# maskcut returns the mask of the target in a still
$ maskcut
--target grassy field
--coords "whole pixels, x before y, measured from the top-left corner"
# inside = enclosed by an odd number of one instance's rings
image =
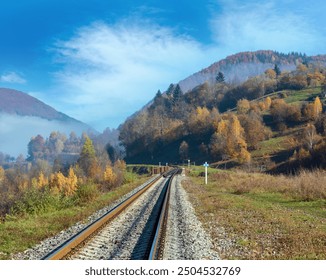
[[[260,142],[258,146],[258,149],[253,151],[252,154],[253,157],[257,157],[266,155],[270,155],[287,149],[290,147],[289,142],[289,137],[287,136],[280,136],[278,137],[274,137],[264,141]]]
[[[326,259],[326,172],[304,173],[296,177],[274,176],[263,174],[250,174],[241,172],[209,170],[209,185],[204,185],[204,179],[199,175],[202,170],[198,167],[190,169],[189,180],[184,181],[183,185],[189,193],[199,217],[215,241],[215,246],[222,258],[227,259]],[[220,246],[221,240],[226,240],[227,246]]]
[[[79,221],[85,221],[93,213],[99,209],[105,207],[144,182],[148,180],[148,176],[140,176],[130,173],[127,175],[129,183],[121,186],[109,192],[100,195],[90,202],[84,203],[78,205],[55,211],[47,211],[34,215],[18,215],[8,216],[4,221],[0,222],[0,259],[10,259],[12,254],[23,251],[33,246],[43,240],[58,233]]]
[[[301,102],[308,101],[312,101],[320,94],[321,90],[320,86],[316,88],[308,88],[303,90],[291,92],[285,99],[286,103],[293,104],[300,104]]]

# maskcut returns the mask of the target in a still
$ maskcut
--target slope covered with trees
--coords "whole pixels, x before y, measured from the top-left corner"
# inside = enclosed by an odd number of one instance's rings
[[[220,71],[226,76],[226,80],[228,83],[239,84],[245,81],[249,78],[259,75],[268,69],[273,68],[275,64],[278,65],[279,70],[286,71],[293,71],[298,63],[318,63],[324,65],[326,64],[326,55],[312,56],[308,56],[301,53],[293,52],[286,54],[269,50],[259,50],[261,51],[249,52],[243,52],[228,56],[224,59],[214,63],[208,67],[194,74],[179,82],[180,85],[184,92],[186,92],[207,81],[210,85],[214,84],[216,77]]]
[[[219,71],[213,84],[206,82],[183,94],[180,86],[171,84],[163,94],[159,91],[150,105],[128,120],[120,127],[120,138],[126,149],[126,162],[149,162],[153,163],[164,162],[179,163],[189,159],[198,163],[205,161],[221,163],[225,162],[239,165],[258,166],[272,170],[290,162],[293,166],[310,165],[326,166],[323,154],[325,147],[325,114],[323,110],[325,98],[325,89],[326,69],[322,63],[311,62],[297,63],[293,71],[282,71],[276,63],[259,75],[248,79],[240,84],[227,83],[227,75]],[[278,150],[274,144],[282,139],[282,144]],[[302,61],[305,56],[301,55]]]

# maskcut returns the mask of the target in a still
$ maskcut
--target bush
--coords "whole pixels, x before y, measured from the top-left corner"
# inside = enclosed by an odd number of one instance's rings
[[[77,201],[78,204],[82,204],[87,203],[93,201],[98,197],[100,193],[96,185],[94,184],[86,184],[78,187],[76,192],[75,197]]]
[[[53,195],[48,188],[40,190],[33,187],[25,190],[22,194],[20,198],[15,202],[11,208],[10,213],[15,215],[24,214],[37,214],[47,212],[54,209],[59,209],[67,207],[68,201],[62,198],[58,195]]]

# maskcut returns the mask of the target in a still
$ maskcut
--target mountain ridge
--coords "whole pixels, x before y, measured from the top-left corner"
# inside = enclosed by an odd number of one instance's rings
[[[45,137],[55,130],[68,135],[72,132],[80,135],[84,132],[96,135],[99,133],[90,126],[63,113],[59,112],[52,107],[37,99],[23,92],[17,90],[6,88],[0,88],[0,152],[15,156],[22,154],[26,154],[28,144],[31,138],[39,134]]]
[[[4,113],[12,115],[38,117],[49,120],[54,120],[66,122],[68,121],[72,122],[76,122],[83,125],[88,126],[88,125],[67,115],[56,110],[52,107],[43,102],[36,98],[24,92],[8,88],[0,88],[0,113]]]
[[[270,50],[260,50],[252,52],[249,51],[245,52],[241,52],[228,56],[225,58],[213,63],[209,66],[187,77],[179,82],[179,84],[183,92],[187,92],[197,86],[206,82],[213,84],[219,71],[223,73],[227,82],[234,83],[239,83],[243,82],[249,78],[259,75],[269,68],[273,68],[276,63],[282,71],[293,71],[298,63],[316,63],[318,62],[326,65],[326,55],[322,55],[308,56],[305,54],[294,52],[287,54],[282,53]]]

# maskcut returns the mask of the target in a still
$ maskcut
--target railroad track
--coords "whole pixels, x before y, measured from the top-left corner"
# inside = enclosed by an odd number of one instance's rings
[[[162,259],[165,236],[170,188],[173,176],[178,172],[178,169],[174,169],[154,179],[133,195],[122,202],[98,219],[76,234],[42,258],[44,260],[68,259]]]

